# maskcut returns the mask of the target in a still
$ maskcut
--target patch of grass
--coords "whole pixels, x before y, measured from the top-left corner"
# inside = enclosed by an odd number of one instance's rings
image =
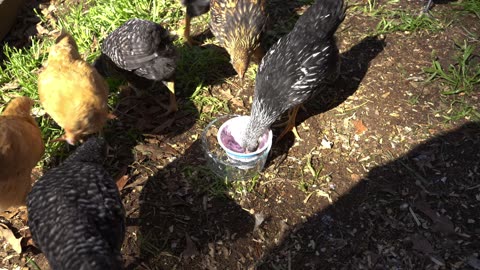
[[[449,64],[447,67],[443,67],[437,58],[434,59],[431,67],[423,69],[429,76],[425,82],[437,81],[441,84],[442,88],[441,94],[446,102],[450,104],[450,108],[444,117],[447,121],[453,121],[465,118],[471,118],[480,119],[480,114],[478,110],[478,101],[472,100],[471,97],[478,95],[480,83],[480,61],[478,56],[473,53],[477,48],[465,42],[461,45],[456,44],[458,51],[453,64]]]
[[[231,182],[225,179],[221,179],[210,170],[207,166],[201,165],[196,165],[194,166],[188,165],[183,167],[182,172],[186,178],[199,193],[206,193],[214,197],[225,197],[231,187]]]
[[[464,11],[470,12],[474,14],[480,19],[480,2],[477,0],[463,0],[461,1],[460,1],[453,3],[453,5],[461,7]]]
[[[477,56],[472,53],[476,50],[474,46],[464,42],[464,44],[462,45],[455,44],[459,50],[459,52],[455,58],[455,63],[450,65],[446,68],[442,67],[438,59],[439,58],[434,59],[431,67],[424,69],[424,70],[429,76],[425,82],[429,82],[435,79],[441,81],[441,83],[447,86],[447,90],[442,92],[443,95],[451,95],[463,93],[470,94],[480,82],[480,63]]]
[[[377,25],[375,30],[375,34],[383,34],[395,32],[415,32],[420,31],[437,32],[442,30],[447,27],[449,23],[443,22],[439,19],[435,19],[425,15],[419,15],[413,14],[409,11],[403,10],[385,10],[382,14],[381,20]]]
[[[362,4],[358,4],[351,6],[351,10],[358,11],[367,16],[380,19],[374,31],[373,35],[385,34],[395,32],[416,32],[420,31],[437,32],[442,30],[450,24],[448,23],[425,15],[421,15],[417,12],[411,10],[407,10],[403,8],[398,8],[395,4],[399,3],[399,0],[394,0],[386,2],[381,5],[375,0],[369,0]]]
[[[221,114],[227,114],[230,112],[227,101],[217,98],[211,95],[207,95],[208,88],[202,85],[199,85],[191,97],[192,102],[194,103],[198,110],[199,114],[199,120],[200,120],[206,123],[213,119],[215,117]]]
[[[0,104],[8,102],[13,96],[24,95],[38,101],[37,82],[37,75],[41,66],[47,59],[49,49],[54,40],[53,32],[63,29],[71,33],[77,43],[82,57],[91,63],[100,53],[100,42],[111,32],[126,21],[132,18],[139,18],[151,20],[161,24],[175,35],[184,15],[184,9],[178,0],[140,0],[136,1],[118,0],[87,0],[74,5],[57,6],[58,10],[54,13],[57,20],[38,14],[43,24],[53,34],[39,37],[33,37],[29,48],[17,49],[7,45],[2,49],[6,59],[0,65]],[[228,62],[225,58],[214,52],[206,52],[197,48],[191,48],[195,56],[180,45],[182,41],[177,39],[176,43],[182,56],[178,63],[180,86],[201,89],[193,101],[201,106],[212,104],[214,109],[224,105],[216,99],[204,99],[199,95],[205,91],[202,83],[201,77],[211,71],[211,66],[219,61]],[[47,143],[52,139],[60,136],[63,132],[50,118],[45,116],[37,101],[35,111],[46,146],[46,153],[40,165],[47,163],[55,156],[60,156],[64,154],[64,146],[60,143]],[[195,18],[192,22],[192,26],[207,29],[208,15]],[[114,104],[117,100],[115,95],[118,82],[109,83],[112,94],[109,100],[109,104]],[[187,76],[192,69],[203,69],[203,71],[192,77]]]
[[[31,267],[31,269],[37,270],[41,270],[41,269],[36,263],[33,259],[34,258],[31,258],[27,256],[26,259],[27,259],[26,263]]]
[[[260,179],[260,174],[256,175],[250,179],[246,179],[242,181],[231,181],[229,191],[230,189],[230,194],[233,198],[236,195],[240,196],[244,196],[249,193],[255,192],[255,188],[258,186]],[[262,195],[258,194],[256,195],[260,196]]]

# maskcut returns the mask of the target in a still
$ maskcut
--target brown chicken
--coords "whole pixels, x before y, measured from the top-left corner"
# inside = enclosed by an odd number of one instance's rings
[[[26,195],[31,190],[31,172],[41,158],[44,152],[44,145],[39,127],[30,113],[33,102],[30,98],[24,97],[18,97],[10,102],[0,117],[0,213],[8,208],[14,206],[19,206],[25,204]]]
[[[265,9],[266,5],[266,0],[210,0],[209,6],[202,0],[182,0],[182,2],[187,8],[185,23],[184,37],[188,43],[193,43],[190,34],[190,21],[192,17],[200,15],[207,12],[209,7],[211,17],[210,28],[213,33],[222,47],[226,49],[230,56],[232,65],[239,76],[242,80],[253,55],[259,63],[263,57],[264,52],[260,45],[261,36],[266,26],[267,18]]]
[[[98,72],[89,64],[80,57],[77,46],[74,39],[67,33],[61,33],[57,39],[56,44],[51,47],[46,68],[39,74],[38,81],[38,89],[41,102],[47,113],[65,130],[65,135],[58,140],[64,140],[71,144],[75,144],[82,136],[100,131],[104,125],[107,119],[112,117],[108,111],[107,98],[108,100],[108,87],[106,82]]]

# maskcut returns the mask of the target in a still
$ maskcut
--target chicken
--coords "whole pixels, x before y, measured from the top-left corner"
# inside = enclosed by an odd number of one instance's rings
[[[190,45],[197,43],[197,42],[192,39],[190,34],[191,18],[199,16],[208,12],[210,8],[210,0],[181,0],[182,6],[183,4],[186,8],[186,13],[184,23],[184,27],[183,36],[186,42]]]
[[[267,17],[265,12],[266,0],[211,0],[211,8],[210,13],[211,17],[210,28],[212,32],[222,47],[226,49],[230,56],[232,65],[235,70],[242,80],[248,67],[252,55],[260,62],[263,57],[264,53],[260,45],[261,35],[266,25]]]
[[[65,269],[122,269],[122,262],[120,250],[125,235],[125,212],[115,182],[102,165],[105,155],[105,141],[100,138],[92,137],[80,146],[59,166],[50,170],[35,183],[27,198],[28,222],[33,240],[45,255],[52,269],[56,270]]]
[[[196,42],[191,39],[190,32],[190,25],[192,17],[198,16],[210,11],[211,22],[210,23],[210,29],[222,47],[226,49],[230,56],[233,67],[242,80],[248,67],[252,56],[253,55],[259,63],[264,55],[264,52],[260,45],[261,35],[266,27],[267,17],[265,10],[266,4],[266,0],[182,0],[182,4],[186,7],[184,38],[190,45]]]
[[[147,20],[137,19],[131,19],[109,34],[103,42],[101,49],[103,54],[95,61],[95,66],[103,76],[121,75],[128,79],[131,75],[153,81],[160,81],[164,83],[170,91],[170,101],[164,116],[169,114],[178,110],[175,95],[174,82],[174,78],[176,66],[177,54],[168,31],[158,24]]]
[[[102,129],[108,118],[112,118],[108,111],[108,86],[106,82],[94,68],[80,57],[77,46],[73,38],[67,33],[63,32],[57,39],[55,44],[51,47],[46,68],[39,74],[38,81],[38,90],[41,103],[48,114],[65,130],[65,134],[61,139],[65,140],[70,144],[74,144],[85,135],[97,132]]]
[[[339,56],[334,34],[345,16],[345,11],[343,0],[317,0],[297,21],[292,31],[273,45],[262,60],[257,74],[253,102],[249,121],[241,145],[248,152],[256,151],[258,144],[258,140],[281,114],[290,109],[288,125],[279,137],[279,139],[295,126],[295,119],[300,105],[312,97],[320,93],[337,78],[339,71]]]
[[[32,182],[31,177],[31,172],[41,158],[44,153],[44,145],[39,127],[30,113],[33,102],[30,98],[24,97],[17,97],[10,102],[0,117],[0,213],[10,207],[24,205],[27,194],[30,191]]]

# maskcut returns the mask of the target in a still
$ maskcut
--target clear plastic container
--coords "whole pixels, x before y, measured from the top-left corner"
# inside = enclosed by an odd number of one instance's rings
[[[231,181],[238,181],[251,179],[257,175],[263,168],[267,160],[270,149],[271,149],[272,139],[271,131],[269,131],[269,135],[268,146],[262,151],[257,154],[253,159],[251,158],[244,160],[233,159],[229,157],[225,151],[220,145],[217,139],[217,134],[221,126],[227,121],[240,115],[226,115],[218,118],[209,123],[202,133],[201,139],[202,141],[202,146],[207,162],[207,166],[217,175],[223,179],[227,179]]]

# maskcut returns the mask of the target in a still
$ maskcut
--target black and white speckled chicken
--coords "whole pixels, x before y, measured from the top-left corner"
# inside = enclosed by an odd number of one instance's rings
[[[255,151],[258,145],[258,140],[279,116],[291,108],[287,126],[279,137],[283,136],[295,126],[295,120],[298,109],[302,104],[313,96],[319,94],[332,82],[337,78],[339,69],[339,57],[334,34],[345,16],[345,10],[343,0],[317,0],[297,21],[292,31],[271,47],[261,62],[257,75],[250,122],[247,127],[242,146],[248,152]]]
[[[266,9],[266,0],[210,0],[208,4],[206,0],[182,0],[182,2],[187,8],[187,12],[185,20],[185,26],[184,37],[190,44],[194,43],[190,36],[190,21],[192,17],[201,15],[210,9],[210,28],[220,45],[226,49],[230,56],[232,65],[235,70],[242,80],[245,73],[249,66],[252,56],[259,61],[263,58],[264,52],[260,44],[261,36],[265,28],[267,20]]]
[[[123,75],[128,80],[131,74],[149,80],[156,81],[160,81],[166,85],[170,91],[170,99],[167,111],[164,115],[177,111],[177,105],[175,95],[174,79],[176,66],[177,54],[170,35],[167,30],[157,23],[146,20],[134,18],[126,22],[107,36],[103,42],[101,47],[102,55],[96,60],[94,65],[103,76],[111,76],[117,74]]]
[[[63,269],[67,270],[76,269],[122,269],[122,262],[120,250],[123,241],[125,229],[125,213],[116,184],[103,167],[102,163],[104,159],[105,143],[104,139],[92,137],[79,147],[59,166],[50,170],[35,183],[27,198],[28,222],[34,241],[45,255],[52,269],[56,270]]]

